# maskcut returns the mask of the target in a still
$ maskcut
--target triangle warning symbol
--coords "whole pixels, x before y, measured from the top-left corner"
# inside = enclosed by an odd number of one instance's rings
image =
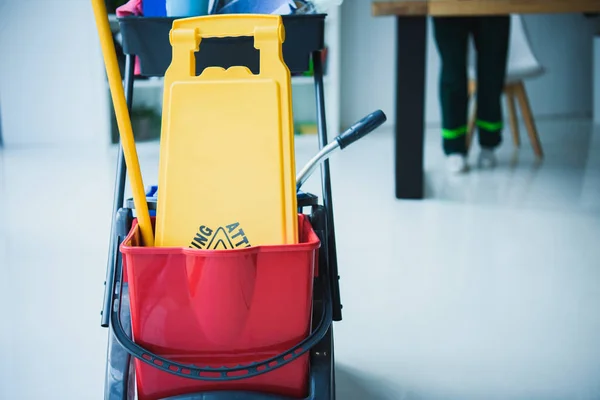
[[[219,239],[217,243],[214,245],[213,249],[223,249],[223,250],[227,249],[227,247],[223,240]]]
[[[223,227],[219,227],[216,231],[206,249],[233,249],[236,247],[232,243],[227,233]]]

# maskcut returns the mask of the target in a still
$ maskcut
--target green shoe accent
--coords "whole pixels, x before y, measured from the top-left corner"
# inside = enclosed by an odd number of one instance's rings
[[[476,123],[478,127],[490,132],[497,132],[503,129],[503,123],[502,121],[498,122],[491,122],[479,120],[477,120]]]
[[[442,129],[442,137],[445,139],[456,139],[467,134],[467,127],[465,124],[464,126],[454,129]]]

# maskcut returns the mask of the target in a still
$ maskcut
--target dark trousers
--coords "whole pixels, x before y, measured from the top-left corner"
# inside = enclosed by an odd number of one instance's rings
[[[439,85],[439,92],[442,115],[442,131],[443,149],[446,154],[458,153],[466,154],[466,138],[468,114],[468,76],[467,72],[468,42],[472,36],[476,54],[477,98],[477,123],[479,143],[484,148],[495,148],[500,144],[503,125],[501,100],[505,79],[510,30],[510,16],[492,16],[488,17],[433,17],[434,36],[442,64]]]

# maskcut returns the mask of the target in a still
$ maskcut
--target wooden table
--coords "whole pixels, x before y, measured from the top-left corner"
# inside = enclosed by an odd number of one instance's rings
[[[395,1],[372,1],[372,12],[373,16],[395,16],[397,20],[397,47],[395,131],[395,193],[397,199],[422,199],[424,194],[424,181],[423,158],[425,91],[427,16],[473,16],[544,13],[600,13],[600,0],[411,0],[397,0]]]

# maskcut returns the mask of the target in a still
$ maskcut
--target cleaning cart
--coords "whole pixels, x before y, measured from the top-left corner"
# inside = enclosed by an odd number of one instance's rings
[[[101,325],[109,328],[105,385],[105,400],[147,399],[250,400],[335,399],[333,323],[342,319],[337,261],[330,171],[327,159],[335,150],[342,149],[375,129],[385,121],[385,115],[378,111],[366,117],[330,142],[327,137],[323,81],[324,15],[289,15],[280,17],[286,36],[282,48],[283,60],[292,74],[313,68],[320,151],[297,176],[294,203],[297,208],[297,241],[279,245],[235,246],[228,239],[243,236],[238,226],[230,224],[221,239],[208,228],[199,231],[213,237],[215,244],[202,250],[198,248],[144,246],[144,224],[156,225],[157,196],[162,186],[150,188],[144,195],[145,203],[124,198],[126,179],[126,151],[120,146],[114,195],[113,221]],[[173,18],[124,17],[119,19],[126,61],[124,85],[127,108],[132,108],[135,56],[140,58],[142,76],[164,77],[171,63],[171,37],[177,20]],[[198,74],[208,67],[244,66],[258,74],[261,63],[251,36],[203,37],[202,49],[194,55]],[[300,188],[317,166],[321,166],[322,200]],[[145,213],[147,208],[150,221],[139,218]]]

